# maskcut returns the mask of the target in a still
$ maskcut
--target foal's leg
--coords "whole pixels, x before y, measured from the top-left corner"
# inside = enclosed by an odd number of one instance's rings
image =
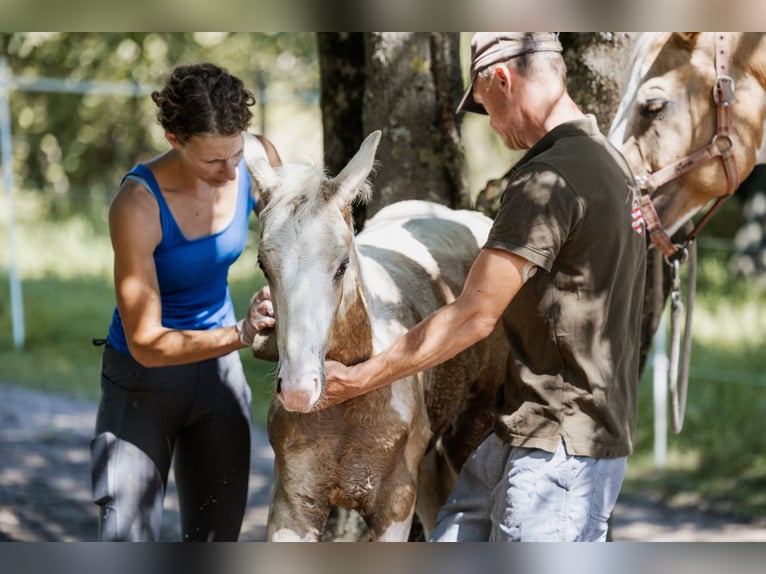
[[[322,502],[295,494],[289,494],[284,487],[277,479],[269,508],[267,523],[267,540],[277,542],[319,542],[329,512],[329,508],[326,502]]]
[[[404,542],[408,541],[414,515],[417,489],[416,477],[412,476],[402,465],[397,473],[390,475],[381,481],[382,487],[364,513],[364,517],[368,525],[371,541],[390,542]]]
[[[408,518],[400,522],[390,522],[387,526],[383,527],[378,535],[375,529],[370,525],[371,541],[376,542],[407,542],[409,538],[414,512],[414,507],[413,511]]]

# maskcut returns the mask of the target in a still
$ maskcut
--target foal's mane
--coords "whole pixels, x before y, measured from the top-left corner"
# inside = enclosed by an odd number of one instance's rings
[[[319,212],[326,204],[339,190],[340,184],[317,165],[306,163],[289,163],[275,168],[280,180],[279,191],[270,198],[263,215],[267,217],[267,210],[272,212],[278,209],[288,209],[291,216],[297,219],[309,217]],[[360,185],[352,198],[366,204],[370,199],[372,192],[371,184],[368,179]]]

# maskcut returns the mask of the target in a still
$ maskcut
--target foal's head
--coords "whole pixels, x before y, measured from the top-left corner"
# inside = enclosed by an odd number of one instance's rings
[[[248,168],[265,207],[261,212],[261,230],[258,261],[270,285],[277,322],[277,339],[279,350],[279,361],[277,375],[277,395],[287,410],[309,412],[320,398],[325,383],[324,364],[333,323],[356,298],[358,277],[351,216],[351,204],[358,197],[365,200],[371,191],[367,181],[373,166],[374,157],[381,134],[378,130],[368,136],[354,157],[336,177],[330,179],[317,167],[292,163],[273,170],[269,164],[258,141],[245,133],[245,155]]]

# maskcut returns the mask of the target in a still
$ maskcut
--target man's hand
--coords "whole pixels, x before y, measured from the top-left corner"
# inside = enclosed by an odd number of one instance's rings
[[[269,286],[267,285],[257,292],[251,298],[247,316],[238,323],[238,330],[242,344],[251,347],[255,336],[261,331],[268,328],[273,328],[276,324]]]
[[[352,375],[353,367],[348,367],[339,362],[328,360],[325,364],[326,385],[321,398],[313,410],[320,410],[346,401],[364,393],[364,389],[360,388],[358,382],[353,380]]]

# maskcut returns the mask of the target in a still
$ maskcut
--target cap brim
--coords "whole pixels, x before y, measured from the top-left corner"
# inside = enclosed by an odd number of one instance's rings
[[[479,114],[488,115],[484,107],[473,99],[473,79],[469,84],[467,89],[462,98],[456,110],[456,113],[467,112],[471,112]]]

